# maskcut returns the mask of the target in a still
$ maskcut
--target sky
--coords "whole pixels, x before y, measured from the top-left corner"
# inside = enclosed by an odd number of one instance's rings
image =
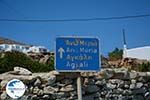
[[[0,36],[3,37],[8,38],[28,44],[37,45],[41,45],[46,47],[52,51],[56,50],[55,49],[55,41],[56,37],[63,36],[83,36],[96,37],[100,39],[100,47],[102,55],[106,55],[117,47],[119,48],[123,48],[123,42],[122,29],[125,29],[125,33],[127,42],[127,48],[131,48],[145,46],[150,46],[150,17],[144,17],[142,18],[127,19],[109,20],[83,21],[65,22],[12,22],[0,21]],[[116,17],[122,16],[135,15],[150,14],[150,0],[0,0],[0,19],[5,19],[3,18],[10,19],[48,19],[52,20],[61,19],[77,19],[84,18],[82,19],[91,18]]]

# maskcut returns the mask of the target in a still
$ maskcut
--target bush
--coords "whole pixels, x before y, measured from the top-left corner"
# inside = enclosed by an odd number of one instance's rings
[[[142,63],[139,67],[139,71],[143,72],[147,72],[150,71],[150,62],[146,62],[148,63]]]
[[[50,62],[53,62],[49,64],[44,64],[40,63],[37,61],[32,60],[31,58],[24,54],[19,52],[6,52],[4,57],[1,57],[0,60],[0,73],[2,73],[13,70],[13,68],[17,66],[25,68],[31,71],[32,72],[47,72],[54,69],[54,61],[52,58]]]
[[[122,59],[123,51],[122,49],[115,48],[115,50],[109,53],[108,56],[109,56],[109,60],[114,61],[121,59]]]

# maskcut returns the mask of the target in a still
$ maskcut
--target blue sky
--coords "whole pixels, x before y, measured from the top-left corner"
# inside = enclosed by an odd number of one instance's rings
[[[89,36],[96,37],[100,38],[100,41],[102,54],[107,55],[107,53],[111,51],[116,47],[121,48],[123,47],[122,38],[122,29],[125,29],[128,48],[150,45],[150,17],[145,17],[143,18],[128,19],[100,21],[66,22],[0,22],[0,36],[8,38],[29,44],[38,45],[43,45],[50,49],[50,50],[54,50],[54,44],[56,36]],[[75,19],[82,18],[107,17],[122,16],[133,15],[150,14],[150,0],[0,0],[0,19],[4,18],[11,19]]]

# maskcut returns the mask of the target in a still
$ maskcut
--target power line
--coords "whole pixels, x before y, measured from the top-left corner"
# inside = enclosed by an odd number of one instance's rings
[[[88,19],[84,18],[82,19],[83,18],[79,19],[0,19],[0,21],[4,21],[7,22],[5,21],[10,22],[68,22],[83,21],[92,21],[107,20],[112,20],[127,19],[132,19],[139,18],[150,17],[150,14],[146,14],[142,15],[133,15],[127,16],[113,17],[109,17],[95,18],[86,18]]]

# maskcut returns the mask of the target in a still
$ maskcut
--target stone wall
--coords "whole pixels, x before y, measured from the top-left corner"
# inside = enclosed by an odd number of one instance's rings
[[[81,73],[82,79],[82,90],[83,100],[150,100],[150,72],[140,72],[130,71],[130,73],[127,69],[123,68],[118,68],[114,69],[106,68],[107,69],[102,69],[101,71],[96,73],[92,72],[88,73]],[[8,81],[12,79],[19,79],[23,81],[27,88],[25,93],[24,96],[19,99],[20,100],[77,100],[77,86],[76,82],[77,78],[79,75],[79,73],[59,73],[55,71],[52,71],[48,73],[41,73],[23,74],[17,70],[18,71],[13,71],[5,73],[0,75],[0,80],[1,86],[0,84],[1,89],[0,96],[1,94],[0,100],[13,100],[7,96],[5,89],[5,87]]]

